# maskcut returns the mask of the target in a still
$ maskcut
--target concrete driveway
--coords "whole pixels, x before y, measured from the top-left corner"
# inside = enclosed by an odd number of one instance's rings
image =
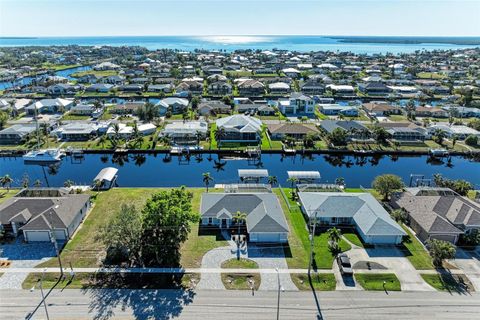
[[[282,248],[270,247],[261,247],[253,244],[249,244],[247,250],[241,252],[241,257],[250,259],[256,262],[260,269],[288,269]],[[217,269],[221,267],[222,262],[236,257],[236,245],[233,241],[229,241],[229,246],[217,248],[209,251],[203,256],[202,261],[201,268]],[[205,289],[224,290],[225,288],[221,280],[220,274],[216,273],[202,273],[201,278],[196,288],[201,289]],[[261,283],[259,289],[262,291],[277,290],[278,286],[278,279],[276,273],[261,273]],[[292,281],[289,274],[285,273],[280,273],[280,282],[284,290],[289,291],[297,291],[298,289]],[[227,272],[228,269],[223,269]]]
[[[366,249],[358,247],[353,248],[349,251],[347,253],[351,260],[353,267],[358,262],[366,261],[375,262],[387,268],[384,270],[374,270],[373,272],[395,273],[401,284],[402,291],[434,291],[436,290],[425,282],[420,275],[420,272],[415,269],[410,262],[398,248],[391,246],[379,247]],[[354,269],[355,272],[359,273],[366,272],[364,273],[370,272],[368,269]]]
[[[468,251],[458,248],[457,249],[455,260],[449,260],[449,263],[455,265],[464,272],[471,282],[473,284],[474,288],[477,292],[480,291],[480,248],[473,251]]]

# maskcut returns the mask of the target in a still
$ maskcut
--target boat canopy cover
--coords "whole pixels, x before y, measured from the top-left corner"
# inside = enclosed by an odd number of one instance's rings
[[[108,167],[103,169],[97,174],[97,175],[94,180],[95,181],[105,181],[109,182],[113,181],[118,171],[118,169],[112,167]]]
[[[268,170],[262,169],[239,169],[238,172],[239,177],[242,178],[265,178],[269,176],[268,174]]]
[[[320,179],[320,175],[319,171],[287,171],[288,177],[289,178],[296,178],[300,180],[305,179]]]

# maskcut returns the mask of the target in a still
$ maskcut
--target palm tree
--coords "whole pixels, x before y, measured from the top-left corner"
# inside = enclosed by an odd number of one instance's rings
[[[205,172],[207,173],[203,173],[203,181],[206,186],[206,189],[207,193],[208,193],[210,182],[214,180],[213,179],[210,174],[210,172]]]
[[[218,149],[219,148],[220,148],[221,143],[224,138],[225,138],[226,134],[225,129],[223,128],[217,128],[214,132],[214,136],[217,142]]]
[[[104,184],[103,180],[95,180],[94,183],[94,187],[97,191],[97,195],[99,193],[100,189],[103,185]]]
[[[268,183],[272,186],[273,186],[278,183],[278,180],[276,176],[269,176],[268,179]]]
[[[339,177],[335,179],[335,184],[342,186],[345,185],[345,179],[343,177]]]
[[[34,186],[34,187],[38,187],[37,188],[41,187],[42,183],[38,178],[36,181],[35,179]]]
[[[71,180],[66,180],[64,183],[64,187],[69,188],[73,186],[74,184],[75,183]]]
[[[99,143],[102,147],[102,149],[104,149],[106,141],[107,141],[107,139],[106,135],[101,135],[98,141],[98,145]]]
[[[200,142],[203,136],[201,132],[197,131],[196,130],[195,136],[197,144],[198,145],[200,145]]]
[[[341,231],[338,229],[334,227],[329,229],[328,228],[327,234],[328,232],[328,237],[329,247],[332,252],[338,252],[339,248],[338,243],[340,241],[341,235]]]
[[[293,192],[295,184],[298,182],[298,178],[294,177],[291,177],[287,179],[288,180],[286,181],[291,183],[291,187],[292,191]]]
[[[9,191],[10,187],[13,182],[13,180],[7,173],[6,175],[0,178],[0,183],[2,186],[2,188],[5,188],[6,185],[7,191]]]
[[[237,230],[237,260],[241,259],[240,258],[240,228],[245,222],[248,214],[237,211],[232,217],[236,224],[238,229]]]

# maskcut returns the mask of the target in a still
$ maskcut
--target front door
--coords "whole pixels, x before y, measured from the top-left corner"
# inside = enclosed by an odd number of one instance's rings
[[[221,228],[227,228],[227,219],[222,219],[221,222]]]

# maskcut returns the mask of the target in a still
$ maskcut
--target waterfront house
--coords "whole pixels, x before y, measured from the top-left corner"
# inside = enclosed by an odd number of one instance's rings
[[[0,130],[0,144],[5,145],[17,145],[21,144],[27,140],[30,135],[36,131],[36,124],[16,124],[2,130]]]
[[[25,108],[28,115],[34,115],[36,110],[37,114],[48,113],[58,113],[58,112],[62,113],[70,109],[71,106],[73,106],[73,100],[58,98],[54,99],[43,99],[38,101],[31,104]]]
[[[287,100],[280,100],[278,106],[279,110],[282,114],[289,115],[310,115],[314,114],[315,110],[315,104],[314,100],[310,97],[302,93],[296,93],[291,94],[290,98]]]
[[[362,83],[358,84],[358,87],[359,91],[365,94],[372,95],[385,95],[391,92],[391,89],[381,82],[373,81],[368,81],[370,82]]]
[[[335,95],[344,96],[351,96],[355,95],[355,89],[350,85],[342,85],[328,84],[326,87],[332,91]]]
[[[398,115],[402,114],[402,110],[400,107],[389,105],[391,104],[383,103],[374,103],[370,102],[372,103],[365,103],[363,104],[363,108],[369,115],[376,116],[381,116]]]
[[[129,139],[132,137],[133,133],[133,127],[127,125],[123,123],[118,123],[119,130],[116,132],[113,126],[110,126],[107,131],[106,134],[109,138],[114,138]]]
[[[99,71],[112,70],[116,70],[120,69],[120,66],[110,62],[103,62],[94,66],[93,69]]]
[[[419,117],[424,117],[443,118],[447,118],[450,116],[449,115],[448,111],[444,110],[443,109],[434,107],[418,106],[415,110],[415,115]]]
[[[197,110],[198,114],[203,116],[207,115],[209,116],[221,114],[228,114],[232,111],[232,107],[220,101],[212,100],[213,101],[208,101],[200,103],[197,107]]]
[[[428,127],[428,132],[430,135],[434,135],[437,130],[440,130],[444,132],[448,138],[452,138],[454,135],[458,140],[463,140],[470,135],[472,135],[476,136],[480,138],[480,132],[474,129],[464,125],[451,125],[444,123],[446,124],[434,124]]]
[[[34,188],[36,189],[24,189],[15,196],[6,200],[0,204],[0,223],[2,228],[5,232],[16,236],[23,235],[26,242],[50,242],[53,236],[57,241],[66,241],[71,238],[77,228],[85,217],[90,207],[90,195],[86,194],[69,194],[66,189]]]
[[[474,202],[465,197],[460,196],[451,190],[444,188],[420,187],[416,188],[407,188],[406,191],[393,194],[390,202],[393,208],[405,210],[408,216],[409,225],[416,233],[418,238],[424,242],[430,239],[438,239],[450,242],[454,244],[459,240],[460,235],[469,233],[480,228],[480,206]]]
[[[144,87],[143,85],[137,84],[125,84],[127,85],[122,85],[118,87],[119,92],[120,91],[127,92],[135,92],[140,93],[143,91]]]
[[[294,79],[299,78],[301,76],[301,72],[298,70],[294,68],[284,68],[286,69],[282,69],[282,71],[286,76],[291,78]]]
[[[358,116],[359,112],[358,113],[358,108],[354,106],[344,106],[337,104],[319,104],[318,108],[321,113],[325,115],[332,116],[344,115],[345,116],[354,117]]]
[[[182,145],[185,144],[193,144],[197,143],[198,139],[202,140],[206,138],[208,133],[208,124],[203,121],[187,121],[185,122],[178,122],[168,123],[162,131],[161,135],[169,137],[173,143]]]
[[[119,114],[123,115],[130,114],[135,114],[139,111],[138,110],[144,107],[146,103],[143,101],[128,101],[122,104],[118,104],[111,108],[110,107],[110,112],[114,114]]]
[[[328,133],[332,133],[335,129],[339,129],[343,130],[347,132],[347,138],[350,140],[364,141],[371,140],[371,133],[369,129],[365,126],[359,122],[355,121],[333,120],[323,120],[320,124],[321,129]]]
[[[59,84],[54,84],[47,87],[48,92],[53,95],[73,94],[80,90],[80,86],[78,85],[73,85],[62,83],[57,83]]]
[[[62,125],[51,132],[51,135],[55,136],[59,139],[63,141],[86,141],[96,136],[97,132],[97,128],[94,123],[76,122],[72,122],[67,124]]]
[[[166,93],[170,93],[173,91],[174,87],[172,84],[168,83],[169,84],[156,84],[150,85],[147,87],[147,91],[150,92],[157,92]]]
[[[159,107],[159,111],[160,115],[164,115],[169,111],[173,114],[180,114],[187,110],[189,102],[187,99],[174,97],[169,97],[163,99],[156,104],[157,107]]]
[[[100,83],[95,83],[85,89],[86,92],[91,92],[106,93],[110,92],[114,87],[112,84]]]
[[[286,137],[290,137],[297,140],[302,140],[306,135],[311,134],[315,135],[320,133],[316,126],[312,124],[294,123],[281,123],[277,124],[267,124],[268,131],[272,140],[282,140],[286,138]]]
[[[269,192],[261,193],[246,193],[206,193],[202,194],[200,213],[201,217],[201,228],[207,228],[210,226],[216,226],[222,229],[237,228],[237,223],[241,224],[242,229],[246,229],[247,234],[250,242],[257,242],[286,243],[288,239],[289,228],[277,196],[273,193]],[[246,213],[246,221],[235,221],[234,217],[237,212]]]
[[[261,138],[262,126],[263,125],[261,120],[257,118],[244,115],[237,114],[230,116],[226,117],[216,120],[217,130],[223,131],[223,137],[221,138],[221,142],[253,142],[260,141]]]
[[[203,92],[203,80],[202,82],[198,81],[183,81],[176,87],[176,91],[181,92],[187,92],[193,94],[201,95]]]
[[[339,226],[354,227],[362,239],[365,243],[374,245],[379,244],[383,245],[388,244],[394,245],[401,243],[403,236],[407,235],[405,231],[392,219],[388,213],[376,199],[371,194],[367,193],[327,192],[298,192],[299,201],[301,205],[302,212],[306,217],[309,222],[316,223],[320,226]]]

